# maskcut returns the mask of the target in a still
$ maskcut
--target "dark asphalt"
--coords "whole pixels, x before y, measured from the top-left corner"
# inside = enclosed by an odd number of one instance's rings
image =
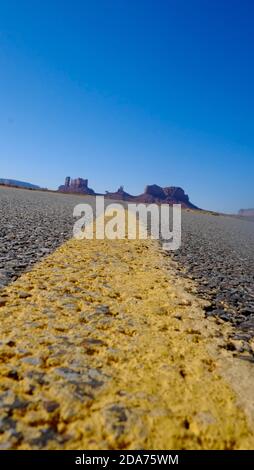
[[[209,300],[211,304],[206,310],[206,316],[214,316],[232,323],[236,328],[235,337],[247,341],[254,337],[254,221],[235,217],[210,215],[205,213],[197,213],[182,211],[182,246],[178,251],[169,253],[173,260],[177,261],[179,274],[192,279],[196,282],[198,292],[201,298]]]
[[[235,334],[247,341],[254,337],[254,221],[241,218],[182,211],[182,246],[178,251],[169,253],[173,260],[177,262],[179,275],[188,277],[195,280],[200,297],[210,301],[210,305],[206,311],[206,315],[213,316],[232,323],[236,327]],[[31,268],[40,258],[53,251],[72,235],[73,223],[73,209],[75,205],[90,200],[81,196],[57,194],[48,192],[33,191],[0,187],[0,289],[17,278],[24,271]]]

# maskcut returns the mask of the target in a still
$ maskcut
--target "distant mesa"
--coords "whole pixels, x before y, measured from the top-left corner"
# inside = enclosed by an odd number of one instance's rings
[[[254,217],[254,209],[241,209],[238,214],[241,216],[250,217]]]
[[[40,189],[40,187],[36,185],[30,183],[17,180],[0,178],[0,185],[11,186],[15,187],[19,187],[29,189]]]
[[[198,207],[192,204],[189,200],[189,198],[182,188],[178,187],[161,187],[155,184],[151,185],[147,185],[145,188],[144,193],[136,196],[131,195],[125,192],[121,186],[116,192],[106,194],[107,197],[113,199],[125,200],[130,201],[144,203],[148,204],[153,203],[162,204],[162,203],[171,205],[176,204],[181,204],[185,208],[198,209]]]
[[[124,187],[122,186],[120,186],[116,192],[114,192],[106,191],[105,197],[116,200],[131,201],[134,199],[134,196],[124,191]]]
[[[72,179],[69,176],[65,178],[65,184],[60,186],[59,185],[58,191],[66,193],[78,193],[90,195],[94,195],[95,193],[92,189],[88,187],[88,181],[89,180],[80,178]]]
[[[114,192],[106,191],[105,197],[110,199],[141,203],[148,203],[146,204],[155,203],[162,204],[162,203],[171,205],[176,204],[181,204],[185,208],[198,209],[198,207],[191,203],[188,196],[181,187],[168,186],[163,188],[155,184],[145,187],[144,193],[136,196],[130,194],[125,191],[123,186],[120,186],[117,191]],[[70,177],[66,177],[64,185],[59,186],[58,191],[66,193],[77,193],[87,195],[97,195],[92,189],[88,187],[88,180],[83,178],[71,179]]]

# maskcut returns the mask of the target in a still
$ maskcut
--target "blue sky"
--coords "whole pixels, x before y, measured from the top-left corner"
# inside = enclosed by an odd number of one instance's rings
[[[129,193],[141,193],[146,184],[173,185],[182,186],[195,204],[204,208],[232,212],[244,207],[254,207],[254,27],[254,3],[250,0],[95,0],[43,0],[0,0],[0,176],[28,181],[54,189],[65,179],[65,175],[87,177],[91,187],[98,191],[115,190],[121,183]]]

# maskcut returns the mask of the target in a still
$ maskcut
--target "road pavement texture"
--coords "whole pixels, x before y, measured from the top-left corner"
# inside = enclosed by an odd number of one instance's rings
[[[232,349],[238,355],[245,351],[249,353],[248,360],[254,362],[253,350],[251,345],[254,335],[254,221],[225,216],[214,216],[207,214],[199,214],[185,212],[183,216],[182,231],[182,249],[170,253],[171,258],[177,262],[176,269],[179,274],[195,281],[198,295],[202,298],[210,301],[206,308],[206,315],[215,317],[231,323],[236,327],[232,335],[232,340],[227,347]],[[248,357],[244,354],[244,360]]]
[[[62,244],[64,238],[69,236],[73,222],[72,216],[73,204],[81,198],[47,193],[4,189],[1,224],[2,237],[16,235],[3,244],[4,248],[12,246],[11,250],[1,253],[2,269],[5,269],[5,255],[23,265],[15,273],[8,285],[3,287],[0,294],[1,335],[0,346],[0,448],[5,449],[141,449],[251,449],[254,444],[253,364],[236,356],[230,342],[240,349],[242,340],[232,340],[235,329],[232,324],[221,319],[204,316],[210,300],[202,300],[197,294],[197,282],[183,278],[176,270],[176,265],[155,241],[107,240],[70,240]],[[36,252],[39,245],[53,252],[33,265],[38,259]],[[41,224],[36,236],[30,233],[37,229],[34,219]],[[242,356],[249,360],[250,353],[244,349]],[[50,237],[44,227],[44,221],[50,229]],[[29,266],[31,271],[17,276]],[[33,255],[29,263],[29,244]],[[251,338],[248,343],[253,350],[254,345]],[[20,247],[19,233],[23,234]],[[34,207],[34,218],[30,211]]]
[[[62,194],[56,194],[48,192],[34,191],[10,188],[5,188],[0,186],[0,241],[1,245],[0,254],[0,288],[15,280],[21,273],[29,268],[42,257],[52,252],[66,240],[72,236],[73,222],[73,209],[75,205],[87,201],[87,198],[79,196],[66,196]]]

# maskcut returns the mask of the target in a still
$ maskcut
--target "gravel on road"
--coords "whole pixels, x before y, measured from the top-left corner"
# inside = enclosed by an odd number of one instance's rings
[[[73,210],[76,204],[87,202],[87,198],[83,196],[67,195],[38,191],[33,191],[22,189],[0,187],[0,289],[12,281],[16,280],[23,271],[28,270],[42,257],[52,252],[66,240],[72,236],[72,232],[74,221],[73,214]]]
[[[196,282],[198,293],[202,298],[211,301],[206,311],[206,316],[214,316],[231,323],[237,327],[236,337],[247,342],[254,336],[254,222],[240,218],[210,214],[183,210],[182,215],[182,245],[180,249],[169,254],[176,263],[177,273],[192,279]],[[93,204],[95,199],[78,195],[68,195],[39,191],[0,187],[0,288],[17,279],[22,272],[28,270],[42,257],[52,252],[67,239],[71,237],[74,223],[73,210],[76,204],[89,202]]]
[[[246,449],[253,448],[253,409],[254,305],[253,285],[254,223],[235,218],[183,211],[183,247],[169,255],[177,263],[171,263],[168,252],[164,253],[153,240],[72,240],[62,243],[72,235],[74,205],[89,201],[86,197],[43,192],[0,188],[0,281],[2,285],[0,304],[2,337],[0,343],[1,372],[0,389],[0,420],[3,424],[0,439],[0,448],[52,448],[143,448]],[[47,254],[42,263],[35,263]],[[204,318],[204,307],[209,318]]]
[[[219,325],[212,319],[207,320],[204,316],[201,301],[185,290],[190,281],[179,277],[175,280],[175,271],[169,258],[164,256],[156,240],[79,240],[73,239],[68,241],[3,290],[4,305],[0,309],[1,330],[0,347],[0,449],[36,450],[41,449],[98,449],[252,449],[254,445],[253,381],[252,364],[234,359],[232,351],[224,348],[230,326],[226,323]]]
[[[206,316],[214,316],[231,323],[237,328],[235,335],[236,339],[249,341],[254,335],[254,221],[228,216],[216,215],[183,211],[182,224],[182,247],[169,255],[177,262],[176,266],[180,274],[194,280],[197,286],[197,292],[203,299],[207,299],[211,303],[206,309]]]

